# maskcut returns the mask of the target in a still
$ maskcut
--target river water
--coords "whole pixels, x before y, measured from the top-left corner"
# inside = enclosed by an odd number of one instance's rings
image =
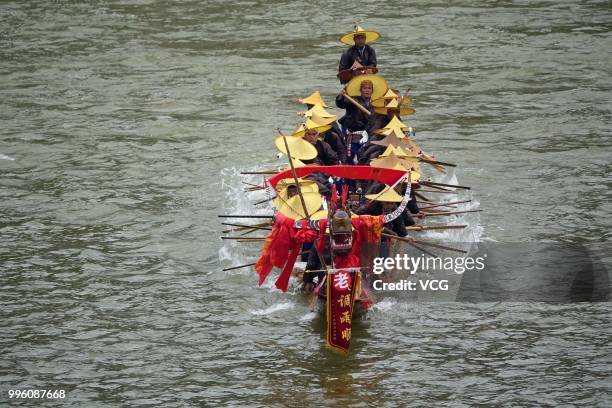
[[[417,113],[406,121],[417,128],[417,141],[440,160],[459,164],[451,180],[471,187],[472,205],[485,211],[460,219],[471,224],[465,235],[441,238],[498,243],[562,241],[582,245],[611,266],[612,102],[612,8],[608,1],[461,1],[367,2],[354,9],[342,2],[180,1],[133,0],[129,1],[4,1],[0,3],[0,385],[0,405],[20,403],[8,398],[8,390],[47,389],[66,390],[66,399],[45,401],[49,405],[94,406],[206,405],[265,406],[474,406],[612,406],[611,303],[488,302],[484,303],[405,302],[393,296],[385,297],[366,317],[354,323],[351,355],[344,359],[325,350],[322,316],[309,311],[307,300],[298,293],[279,294],[268,285],[257,289],[254,273],[247,268],[223,273],[221,268],[254,261],[259,244],[222,244],[219,213],[255,210],[249,204],[262,196],[244,193],[241,181],[260,182],[261,178],[240,178],[238,171],[277,165],[272,135],[276,126],[290,132],[302,107],[293,101],[319,89],[328,104],[340,89],[334,73],[343,47],[337,40],[357,19],[383,36],[375,45],[381,73],[395,88],[410,88]],[[41,403],[22,399],[22,406]]]

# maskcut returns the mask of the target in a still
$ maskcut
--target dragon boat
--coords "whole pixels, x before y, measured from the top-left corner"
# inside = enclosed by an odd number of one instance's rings
[[[292,275],[297,288],[324,305],[327,323],[326,345],[333,350],[347,355],[350,347],[352,318],[357,310],[368,310],[376,302],[372,292],[372,266],[374,258],[388,253],[388,245],[391,240],[405,242],[423,253],[432,254],[425,248],[429,245],[444,249],[452,248],[395,233],[389,226],[406,214],[410,203],[420,202],[419,219],[434,216],[447,216],[480,210],[444,211],[440,207],[455,208],[458,203],[470,201],[438,202],[424,194],[431,193],[446,193],[469,187],[436,182],[427,173],[431,171],[441,173],[455,164],[439,161],[415,143],[416,130],[402,121],[400,117],[414,114],[415,110],[407,106],[412,103],[412,97],[388,86],[386,80],[372,70],[357,67],[349,72],[341,72],[340,79],[349,81],[341,94],[347,102],[365,111],[356,100],[363,80],[373,84],[372,109],[364,113],[371,115],[378,114],[386,123],[369,134],[365,131],[347,133],[344,128],[339,130],[347,146],[359,139],[358,149],[374,151],[368,163],[358,165],[356,155],[353,163],[327,164],[315,161],[321,153],[316,144],[332,127],[339,128],[335,115],[326,110],[327,106],[318,91],[298,101],[306,105],[302,120],[291,134],[285,135],[277,128],[275,138],[270,140],[286,160],[286,165],[277,169],[241,173],[262,175],[261,184],[249,183],[248,191],[264,191],[268,198],[256,204],[270,205],[272,211],[270,215],[229,214],[220,216],[227,218],[264,218],[264,222],[257,224],[223,223],[232,227],[224,232],[245,231],[242,235],[221,237],[242,242],[263,242],[260,256],[255,263],[227,268],[254,267],[260,287],[275,267],[280,270],[274,286],[284,293],[289,289]],[[412,233],[432,229],[465,228],[466,225],[431,225],[415,224],[406,228]],[[370,214],[360,210],[374,202],[384,203],[388,210],[378,214]],[[267,236],[249,237],[243,234],[266,230]],[[376,183],[382,188],[367,194],[367,187]],[[316,138],[308,138],[314,133]]]

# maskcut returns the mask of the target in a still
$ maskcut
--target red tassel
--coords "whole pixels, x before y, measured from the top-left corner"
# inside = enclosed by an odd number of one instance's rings
[[[297,242],[292,248],[287,261],[281,273],[275,283],[275,286],[282,291],[286,292],[288,288],[288,284],[295,262],[300,251],[299,250],[301,245]]]
[[[342,208],[345,209],[346,209],[348,193],[348,185],[346,184],[343,185],[342,194],[342,202],[341,200]]]
[[[333,183],[332,186],[331,195],[331,199],[329,207],[332,213],[334,212],[337,207],[337,203],[338,199],[337,194],[337,188],[335,183]]]

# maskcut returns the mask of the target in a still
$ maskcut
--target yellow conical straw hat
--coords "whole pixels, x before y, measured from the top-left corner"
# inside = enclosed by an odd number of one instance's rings
[[[280,213],[292,219],[302,219],[306,217],[301,201],[300,196],[296,195],[283,201],[278,196],[275,200],[275,204]],[[314,192],[303,192],[302,195],[306,204],[306,208],[309,215],[317,212],[321,207],[323,200],[322,196],[318,193]]]
[[[383,97],[372,101],[372,106],[377,107],[383,107],[390,101],[394,99],[396,99],[400,105],[405,106],[403,105],[408,105],[412,103],[412,99],[410,97],[404,96],[403,98],[402,96],[401,101],[400,101],[399,97],[393,98],[387,98]]]
[[[418,156],[411,151],[407,149],[402,148],[401,146],[397,146],[395,149],[395,154],[399,157],[413,161],[415,161],[411,159],[418,159]]]
[[[406,116],[411,115],[415,113],[415,109],[410,108],[402,106],[399,102],[399,98],[397,99],[393,99],[389,100],[387,104],[382,107],[375,107],[374,110],[377,113],[385,115],[388,113],[388,109],[399,109],[399,116]]]
[[[328,210],[322,209],[319,210],[313,214],[312,214],[310,219],[313,220],[327,219],[328,217]]]
[[[402,202],[403,197],[396,192],[396,191],[392,189],[387,185],[382,193],[370,194],[364,195],[367,199],[383,202]]]
[[[392,145],[396,147],[402,145],[402,139],[398,138],[394,133],[391,134],[386,136],[384,139],[371,141],[372,144],[374,144],[382,146],[387,146]]]
[[[406,131],[408,130],[408,126],[401,121],[400,119],[395,116],[381,129],[380,128],[380,133],[382,133],[382,131],[388,130],[396,128],[403,130],[401,131]]]
[[[325,126],[331,124],[337,120],[337,116],[327,111],[321,106],[316,105],[302,114],[307,118],[311,120],[317,124],[321,126]]]
[[[373,90],[371,98],[373,100],[377,99],[384,95],[388,91],[388,86],[386,80],[381,76],[373,74],[366,74],[362,75],[359,75],[350,80],[346,86],[346,91],[348,95],[353,97],[361,95],[361,83],[367,80],[371,81],[373,85]]]
[[[335,115],[325,116],[321,116],[317,113],[313,113],[310,119],[318,125],[321,126],[325,126],[330,125],[337,120]]]
[[[388,145],[385,150],[379,157],[386,157],[392,154],[395,154],[396,150],[395,146],[391,145]]]
[[[409,137],[406,137],[402,139],[403,146],[407,147],[408,150],[418,156],[422,153],[422,149]]]
[[[333,114],[327,111],[326,109],[319,105],[314,105],[313,107],[303,113],[304,116],[308,118],[313,117],[311,116],[316,115],[324,118],[328,118],[332,117],[336,118],[336,115]]]
[[[390,156],[382,157],[378,157],[370,161],[370,166],[386,168],[392,169],[405,170],[403,171],[409,170],[412,166],[410,162],[406,162],[395,155],[391,154]]]
[[[406,137],[405,133],[400,129],[402,128],[393,127],[395,128],[385,129],[385,128],[377,130],[374,133],[386,136],[393,135],[398,138],[402,139]]]
[[[385,157],[393,155],[403,159],[410,159],[412,158],[417,159],[417,156],[410,152],[404,149],[400,146],[396,146],[392,144],[389,144],[385,150],[379,157]]]
[[[318,192],[319,188],[315,181],[308,179],[298,178],[298,182],[302,191],[311,192]],[[295,186],[296,184],[294,178],[287,178],[279,181],[277,184],[275,189],[279,192],[286,190],[290,186]],[[296,160],[294,158],[294,167]]]
[[[384,107],[386,103],[393,99],[397,99],[400,105],[407,105],[412,103],[412,99],[410,97],[406,96],[401,97],[401,101],[400,98],[399,91],[395,89],[390,88],[382,97],[372,101],[372,105],[375,107]]]
[[[299,102],[304,104],[311,105],[316,105],[324,107],[328,107],[323,100],[321,96],[319,91],[317,90],[306,98],[298,99]]]
[[[377,40],[380,36],[379,32],[371,31],[367,31],[358,25],[355,25],[354,30],[350,32],[343,35],[340,39],[341,42],[347,45],[351,46],[355,44],[354,39],[354,35],[366,35],[366,44],[372,43]]]
[[[317,123],[310,119],[307,119],[304,123],[300,124],[296,130],[291,136],[301,138],[305,135],[306,130],[315,129],[320,133],[325,132],[331,128],[331,125],[321,125]]]
[[[308,160],[312,159],[316,157],[318,153],[316,149],[312,144],[300,137],[289,136],[285,136],[292,157],[301,160]],[[275,137],[275,144],[278,149],[283,153],[287,155],[284,141],[282,136]]]
[[[274,205],[277,209],[283,206],[286,201],[287,203],[290,198],[288,195],[287,187],[283,189],[278,191],[277,195],[273,201]],[[302,192],[302,194],[311,193],[319,193],[318,185],[314,184],[315,185],[302,185],[300,182],[300,189]],[[311,208],[307,204],[307,208]]]
[[[381,97],[384,99],[389,99],[398,98],[399,96],[398,91],[395,89],[391,89],[390,87],[387,92]]]

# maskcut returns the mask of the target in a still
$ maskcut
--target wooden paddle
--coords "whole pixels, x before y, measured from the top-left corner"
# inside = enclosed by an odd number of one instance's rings
[[[224,215],[218,215],[219,218],[267,218],[271,219],[275,217],[272,215],[248,215],[230,214],[226,214]]]
[[[455,207],[456,204],[460,204],[470,202],[473,200],[465,200],[463,201],[458,201],[446,203],[438,203],[434,205],[427,206],[418,208],[421,210],[425,209],[429,209],[439,207]],[[425,202],[428,204],[432,204],[434,202]]]
[[[458,224],[456,225],[428,225],[424,226],[422,225],[414,226],[410,226],[406,227],[407,230],[416,231],[436,230],[441,229],[460,229],[465,228],[469,225],[462,224]]]
[[[477,209],[475,210],[471,210],[452,212],[446,212],[428,213],[427,212],[426,217],[440,216],[448,216],[460,214],[478,212],[482,212],[482,210],[481,209]]]
[[[371,112],[346,93],[345,92],[342,94],[344,98],[356,107],[369,116],[371,115]]]
[[[420,183],[431,187],[435,187],[439,186],[455,188],[464,189],[471,189],[471,187],[467,186],[457,185],[442,183],[427,181]]]
[[[400,236],[390,234],[382,233],[381,235],[390,239],[394,239],[412,244],[416,244],[428,246],[451,251],[463,253],[467,253],[468,251],[442,245],[421,241],[415,240],[412,238],[398,237]]]

